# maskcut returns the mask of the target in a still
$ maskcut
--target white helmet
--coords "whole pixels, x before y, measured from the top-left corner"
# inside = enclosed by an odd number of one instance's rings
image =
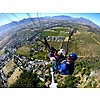
[[[61,53],[64,57],[65,55],[65,50],[64,49],[60,49],[58,52],[59,56]]]

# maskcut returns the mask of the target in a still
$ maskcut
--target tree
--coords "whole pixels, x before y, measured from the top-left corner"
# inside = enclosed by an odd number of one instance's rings
[[[87,69],[82,69],[81,73],[82,77],[85,73],[85,70]]]
[[[15,88],[36,88],[45,87],[44,83],[39,79],[39,76],[38,78],[36,73],[29,72],[25,72],[25,70],[20,76],[20,77],[15,83],[10,86],[10,87]]]
[[[90,75],[90,71],[88,70],[86,70],[85,75]]]
[[[78,74],[81,69],[81,66],[76,66],[73,74]]]
[[[39,82],[38,85],[39,88],[46,88],[46,87],[43,82]]]
[[[58,82],[58,88],[65,88],[65,84],[64,84],[60,82]]]
[[[75,76],[74,83],[78,83],[81,78],[80,76],[76,77]]]
[[[65,79],[64,84],[66,88],[75,88],[75,84],[74,81],[75,77],[71,75],[68,75]]]

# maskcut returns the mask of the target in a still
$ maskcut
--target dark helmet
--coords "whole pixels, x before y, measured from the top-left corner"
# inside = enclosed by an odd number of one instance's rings
[[[78,57],[77,56],[75,53],[71,53],[69,56],[71,59],[75,61],[75,59],[76,61]]]

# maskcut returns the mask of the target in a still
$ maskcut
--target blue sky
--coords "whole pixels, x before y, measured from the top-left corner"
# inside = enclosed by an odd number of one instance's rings
[[[96,24],[100,26],[100,13],[38,13],[39,17],[50,16],[62,15],[66,15],[76,18],[83,17],[90,20]],[[0,26],[11,22],[11,20],[15,21],[19,21],[19,19],[29,18],[27,14],[25,13],[13,13],[19,18],[17,18],[10,13],[0,13]],[[33,17],[37,17],[37,13],[31,13],[29,14]],[[8,17],[10,18],[7,18]]]

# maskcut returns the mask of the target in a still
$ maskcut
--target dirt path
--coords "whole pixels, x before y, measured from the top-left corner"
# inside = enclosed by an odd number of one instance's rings
[[[98,42],[96,43],[100,45],[100,42],[98,41],[93,37],[95,35],[91,35],[91,38],[96,42]]]

